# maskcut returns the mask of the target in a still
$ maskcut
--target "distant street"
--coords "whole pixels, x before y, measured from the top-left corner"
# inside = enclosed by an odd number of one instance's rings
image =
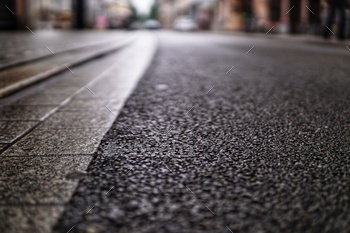
[[[347,232],[350,228],[349,185],[350,165],[349,153],[350,147],[350,91],[350,51],[345,46],[314,41],[272,37],[264,34],[254,37],[198,33],[155,32],[151,35],[158,38],[158,49],[150,66],[125,104],[115,122],[104,137],[87,170],[82,176],[77,188],[55,227],[55,232],[214,232]],[[136,57],[124,57],[131,60]]]

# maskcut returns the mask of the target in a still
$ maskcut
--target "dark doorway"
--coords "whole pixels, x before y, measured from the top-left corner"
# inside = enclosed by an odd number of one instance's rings
[[[271,0],[270,5],[270,17],[271,21],[275,22],[280,20],[281,16],[281,1],[279,0]]]
[[[288,12],[290,20],[291,33],[294,34],[295,34],[300,32],[300,22],[301,14],[300,16],[301,10],[301,0],[290,0],[290,4],[291,10]]]
[[[73,4],[74,18],[74,27],[77,29],[81,29],[85,28],[84,12],[85,8],[84,10],[84,0],[73,0]]]
[[[321,34],[322,30],[321,13],[321,4],[320,0],[312,0],[314,1],[309,1],[309,6],[307,6],[311,9],[308,12],[308,19],[309,29],[308,33],[317,34]]]
[[[13,0],[3,0],[0,7],[0,30],[9,30],[16,29],[17,27],[17,19],[14,13],[16,12],[15,6],[15,1]]]
[[[244,31],[249,32],[251,32],[253,29],[254,19],[252,7],[252,0],[245,0],[243,1],[242,2],[243,17],[244,27]]]

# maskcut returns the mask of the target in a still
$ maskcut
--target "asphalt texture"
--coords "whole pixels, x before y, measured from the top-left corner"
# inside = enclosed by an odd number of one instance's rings
[[[129,99],[112,127],[105,136],[86,174],[82,179],[66,210],[55,227],[56,232],[198,232],[350,232],[350,156],[350,120],[349,115],[350,91],[350,53],[345,47],[312,45],[289,40],[223,36],[217,35],[159,33],[159,48],[152,64]]]

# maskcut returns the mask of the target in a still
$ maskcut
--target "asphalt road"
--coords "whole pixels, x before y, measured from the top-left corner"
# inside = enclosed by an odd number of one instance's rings
[[[185,232],[350,232],[350,159],[349,155],[350,145],[350,91],[350,52],[343,46],[315,44],[290,39],[256,38],[198,34],[178,34],[169,32],[155,34],[159,39],[159,48],[152,64],[129,99],[112,127],[105,136],[86,174],[82,179],[67,209],[55,227],[56,232]]]

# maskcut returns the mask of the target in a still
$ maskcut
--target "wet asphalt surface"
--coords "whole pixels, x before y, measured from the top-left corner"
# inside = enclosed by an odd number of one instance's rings
[[[350,53],[344,47],[319,45],[278,39],[250,38],[213,35],[207,36],[183,34],[159,33],[159,48],[152,64],[129,99],[112,127],[105,136],[85,176],[81,181],[67,209],[55,227],[56,232],[161,232],[350,232],[350,159],[349,155],[350,143],[350,91]],[[233,65],[233,70],[226,74]]]

